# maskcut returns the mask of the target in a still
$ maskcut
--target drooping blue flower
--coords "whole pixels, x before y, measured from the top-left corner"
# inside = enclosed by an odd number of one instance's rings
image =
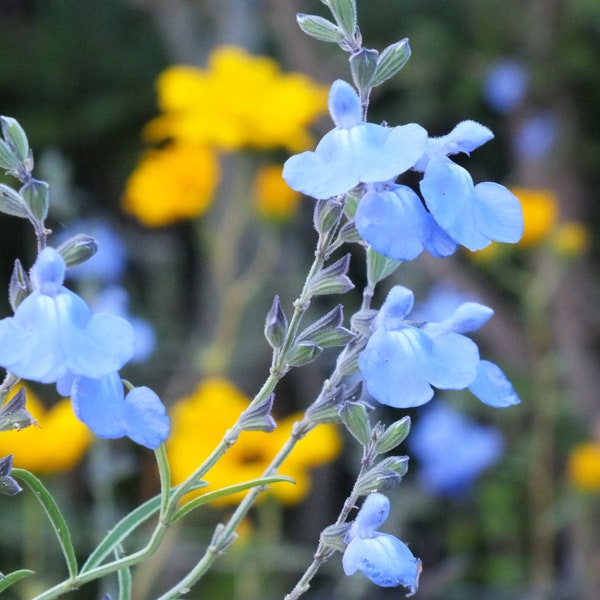
[[[51,383],[73,375],[98,378],[117,371],[132,357],[134,338],[132,327],[124,319],[104,314],[93,315],[86,303],[78,296],[63,286],[65,262],[55,249],[48,247],[41,251],[31,271],[33,292],[21,302],[13,316],[0,320],[0,365],[21,378],[44,383]]]
[[[416,592],[421,571],[421,561],[415,557],[407,546],[393,535],[382,533],[377,530],[388,517],[390,506],[388,498],[381,493],[372,493],[367,496],[355,520],[350,527],[347,538],[348,544],[342,558],[343,568],[346,575],[351,575],[357,571],[361,571],[367,578],[377,585],[384,587],[396,587],[402,585],[409,590],[409,596]]]
[[[457,244],[463,245],[473,251],[480,250],[494,241],[515,243],[521,238],[523,231],[523,217],[519,200],[504,186],[491,182],[483,182],[476,185],[467,170],[450,160],[447,156],[459,153],[467,154],[492,138],[493,134],[489,129],[473,121],[465,121],[460,123],[446,136],[428,139],[426,150],[414,167],[418,171],[424,171],[424,176],[420,183],[420,188],[428,210],[439,225]]]
[[[480,353],[475,343],[461,334],[443,330],[429,330],[409,322],[405,319],[412,309],[414,297],[411,291],[402,286],[395,286],[390,291],[374,323],[374,331],[358,360],[359,367],[369,393],[380,403],[399,408],[415,407],[428,402],[433,396],[433,386],[442,389],[464,389],[476,379]]]
[[[421,405],[432,399],[434,392],[433,388],[458,390],[468,388],[483,402],[495,407],[503,407],[518,403],[519,399],[512,386],[499,367],[487,361],[481,361],[477,345],[463,334],[474,331],[483,325],[494,313],[491,309],[476,302],[463,302],[447,318],[437,322],[417,322],[406,320],[412,310],[414,299],[412,292],[403,286],[395,286],[390,291],[373,324],[374,331],[359,357],[358,364],[369,394],[380,403],[399,408],[407,408]]]
[[[322,138],[314,152],[309,151],[293,156],[286,161],[283,171],[283,177],[291,188],[317,199],[326,199],[349,191],[360,183],[376,183],[389,181],[411,168],[424,152],[428,135],[421,126],[414,124],[395,127],[388,127],[362,121],[362,111],[358,95],[348,83],[338,80],[330,87],[329,108],[336,127]]]
[[[430,493],[457,497],[464,496],[478,476],[497,461],[502,454],[504,446],[502,435],[495,427],[483,426],[444,403],[436,401],[421,414],[412,429],[408,441],[412,455],[417,459],[419,465],[417,473],[420,484]]]
[[[418,195],[410,187],[388,183],[389,184],[370,184],[366,186],[367,190],[359,202],[355,216],[355,225],[362,238],[380,254],[396,260],[412,260],[426,248],[433,256],[447,256],[453,253],[457,245],[441,228],[426,209]]]
[[[135,442],[154,450],[169,437],[170,423],[166,410],[159,397],[148,387],[136,387],[125,395],[120,376],[116,372],[105,377],[94,379],[79,377],[75,378],[71,391],[71,398],[74,411],[77,417],[83,422],[99,437],[112,439],[127,436]]]

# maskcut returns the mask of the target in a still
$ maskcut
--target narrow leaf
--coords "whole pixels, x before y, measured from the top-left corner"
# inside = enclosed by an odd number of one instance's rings
[[[25,569],[20,570],[4,575],[0,574],[0,593],[6,590],[10,586],[28,576],[35,574],[35,572],[31,570]]]

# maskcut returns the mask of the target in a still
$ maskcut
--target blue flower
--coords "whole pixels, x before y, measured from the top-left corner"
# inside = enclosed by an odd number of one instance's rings
[[[346,575],[351,575],[357,571],[361,571],[367,578],[377,585],[384,587],[395,587],[401,585],[409,590],[409,596],[416,593],[421,567],[421,561],[415,557],[407,546],[397,538],[389,534],[382,533],[377,530],[388,517],[390,506],[388,498],[380,493],[372,493],[367,496],[355,520],[350,527],[347,538],[348,544],[343,555],[343,568]]]
[[[500,432],[492,427],[480,425],[471,419],[457,412],[449,406],[441,402],[436,402],[421,415],[412,429],[408,440],[411,450],[419,464],[418,477],[422,486],[431,493],[457,497],[465,495],[476,478],[499,459],[502,454],[504,445]]]
[[[348,192],[360,183],[376,183],[390,181],[413,166],[423,153],[426,146],[427,132],[416,123],[391,128],[362,121],[362,111],[358,95],[348,83],[338,80],[331,87],[329,101],[330,112],[336,127],[322,138],[314,152],[309,151],[293,156],[286,161],[283,171],[283,177],[291,188],[318,199],[324,199]]]
[[[135,442],[154,450],[169,437],[170,423],[164,406],[157,395],[147,387],[135,387],[125,395],[122,382],[117,372],[102,378],[94,379],[82,377],[75,378],[71,391],[71,398],[74,411],[77,417],[89,427],[98,437],[111,439],[127,436]]]
[[[412,260],[426,248],[433,256],[447,256],[453,253],[457,245],[441,228],[427,211],[418,195],[410,187],[394,184],[368,184],[366,192],[358,205],[355,217],[355,225],[362,238],[380,254],[396,260]]]
[[[373,324],[374,330],[365,348],[359,356],[358,364],[369,394],[381,403],[399,408],[407,408],[421,405],[432,399],[434,392],[433,388],[458,390],[468,388],[483,402],[495,407],[504,407],[520,402],[512,386],[498,366],[480,359],[478,346],[463,334],[474,331],[483,325],[494,313],[491,309],[476,302],[466,302],[457,307],[448,318],[437,322],[416,323],[406,320],[413,307],[414,297],[411,291],[402,286],[395,286],[390,291]]]
[[[99,378],[119,370],[132,357],[134,341],[133,331],[127,320],[104,314],[93,315],[90,309],[81,298],[63,286],[65,264],[59,253],[55,249],[48,247],[41,251],[31,271],[33,292],[20,303],[14,316],[0,320],[0,365],[19,377],[44,383],[49,383],[76,376]]]
[[[496,110],[502,113],[508,113],[514,111],[522,102],[526,94],[529,82],[529,76],[522,63],[514,59],[506,58],[499,61],[492,66],[486,75],[483,86],[483,91],[486,101]]]

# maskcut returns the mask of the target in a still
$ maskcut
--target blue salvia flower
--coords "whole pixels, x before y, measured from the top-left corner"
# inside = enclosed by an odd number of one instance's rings
[[[331,86],[329,97],[329,111],[336,127],[322,138],[314,152],[309,151],[293,156],[286,161],[283,171],[283,177],[291,188],[317,199],[324,199],[348,192],[360,183],[378,183],[392,180],[412,167],[426,149],[427,133],[421,126],[414,124],[392,127],[368,123],[363,120],[361,103],[356,92],[346,81],[338,80]]]
[[[496,428],[489,426],[482,426],[444,403],[435,401],[420,416],[412,428],[408,441],[412,454],[417,460],[419,465],[417,476],[424,489],[431,493],[455,497],[465,496],[476,478],[499,459],[504,449],[503,437]]]
[[[409,595],[413,595],[417,590],[419,577],[421,570],[421,561],[415,557],[407,546],[393,535],[379,532],[378,529],[388,517],[390,506],[388,498],[381,493],[372,493],[367,496],[355,520],[352,524],[347,536],[348,545],[343,555],[343,568],[346,575],[350,575],[360,570],[367,578],[377,585],[384,587],[396,587],[402,585],[409,590]]]
[[[116,438],[127,436],[135,442],[154,450],[169,436],[170,422],[164,406],[157,395],[147,387],[135,387],[125,395],[121,379],[117,372],[102,378],[94,379],[82,377],[75,378],[71,390],[71,398],[74,411],[77,417],[89,427],[100,438]]]
[[[63,286],[66,263],[55,249],[48,247],[41,251],[31,270],[33,292],[21,302],[13,316],[0,320],[0,365],[21,378],[44,383],[60,382],[61,379],[76,376],[99,378],[119,370],[132,357],[134,345],[133,329],[128,322],[121,318],[105,314],[94,314],[80,297]]]
[[[399,408],[407,408],[421,405],[433,398],[434,388],[458,390],[468,388],[484,403],[497,407],[508,406],[519,402],[517,395],[499,367],[487,361],[481,361],[477,345],[463,334],[476,330],[492,316],[493,312],[490,308],[475,302],[462,303],[446,320],[434,323],[415,323],[406,319],[412,309],[414,302],[413,292],[399,285],[392,288],[374,322],[374,330],[365,348],[360,354],[358,363],[368,391],[380,403]]]
[[[519,200],[504,186],[491,182],[483,182],[476,185],[467,170],[450,160],[447,156],[459,153],[467,154],[493,137],[490,129],[472,121],[464,121],[456,126],[448,135],[428,140],[426,151],[415,166],[415,170],[424,171],[424,176],[420,183],[420,189],[425,201],[427,208],[441,228],[458,244],[462,245],[473,251],[483,249],[493,241],[517,243],[523,234],[523,217]]]

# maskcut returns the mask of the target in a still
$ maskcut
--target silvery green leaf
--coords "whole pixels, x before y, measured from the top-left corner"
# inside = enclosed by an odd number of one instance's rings
[[[332,294],[342,294],[347,292],[354,288],[354,285],[348,277],[347,274],[350,262],[350,253],[346,255],[328,267],[322,270],[311,280],[309,290],[310,294],[314,296]]]
[[[299,336],[299,341],[311,341],[316,343],[323,348],[334,346],[341,346],[346,344],[355,337],[354,334],[342,326],[343,320],[343,307],[338,305],[328,313],[304,330]]]
[[[369,444],[371,437],[371,428],[367,411],[365,405],[359,402],[346,402],[340,410],[340,418],[348,430],[352,435],[361,445],[365,447]]]
[[[393,456],[384,459],[359,478],[354,489],[362,496],[374,492],[379,492],[396,487],[401,481],[408,469],[409,456]]]
[[[378,50],[362,48],[359,51],[352,54],[349,59],[351,71],[354,83],[359,90],[368,90],[371,86],[371,82],[377,66],[377,60],[379,55]]]
[[[410,430],[411,424],[410,416],[406,416],[391,424],[377,440],[375,444],[375,451],[380,454],[386,453],[394,449],[405,440]]]
[[[389,46],[382,51],[378,58],[377,65],[371,83],[373,87],[380,85],[384,82],[392,77],[406,64],[410,57],[411,51],[408,39],[406,38]]]
[[[11,475],[13,457],[10,455],[0,459],[0,493],[7,495],[14,495],[22,491],[21,487]]]
[[[340,229],[338,233],[338,240],[347,243],[364,243],[364,242],[357,229],[355,225],[354,221],[349,221],[343,225]]]
[[[340,43],[344,41],[345,37],[344,32],[336,25],[330,21],[320,16],[303,14],[297,14],[296,18],[299,26],[302,31],[311,37],[326,42]]]
[[[370,284],[376,284],[392,274],[403,262],[388,258],[377,252],[372,248],[370,246],[367,251],[367,277]]]
[[[333,228],[337,226],[343,211],[343,204],[334,198],[330,199],[324,200],[316,200],[313,216],[313,224],[316,231],[322,235],[328,232]]]
[[[355,313],[351,318],[351,324],[352,330],[356,331],[367,338],[372,334],[372,324],[377,315],[378,311],[374,309],[364,309]]]
[[[0,184],[0,211],[6,214],[23,218],[29,218],[29,214],[27,208],[24,198],[14,189],[4,184]]]
[[[98,251],[98,244],[94,237],[82,233],[78,233],[68,239],[60,245],[57,249],[64,261],[67,268],[73,267],[86,261],[92,257]]]
[[[0,168],[4,169],[7,172],[13,174],[17,173],[21,164],[19,160],[8,144],[2,139],[0,139]]]
[[[312,424],[336,423],[340,421],[339,411],[339,407],[342,400],[343,387],[337,387],[335,390],[320,394],[318,398],[309,406],[305,413],[305,419]]]
[[[336,365],[336,370],[343,376],[351,375],[358,370],[358,357],[364,348],[368,340],[367,337],[362,337],[356,338],[345,347],[338,357]]]
[[[297,367],[305,365],[313,361],[323,350],[318,344],[310,341],[302,341],[294,344],[284,359],[288,366],[293,367]]]
[[[273,431],[277,425],[271,414],[274,398],[274,394],[270,395],[255,405],[250,407],[243,412],[238,422],[240,429],[248,431],[261,431],[269,433]]]
[[[339,26],[348,36],[354,36],[357,26],[357,19],[356,0],[326,0],[325,4],[329,7]]]
[[[16,311],[21,302],[32,292],[32,286],[29,278],[19,259],[16,258],[9,284],[9,302],[12,309]]]
[[[24,388],[20,388],[12,399],[0,408],[0,431],[19,430],[30,426],[36,424],[36,420],[32,416],[26,409],[26,396]]]
[[[3,135],[6,142],[21,164],[29,158],[30,151],[28,139],[23,129],[16,119],[4,116],[0,116],[0,121]]]
[[[350,523],[344,523],[339,525],[335,524],[327,527],[321,532],[320,540],[325,546],[340,552],[344,552],[347,546],[346,538],[351,525]]]
[[[30,179],[25,185],[21,187],[20,192],[28,207],[30,213],[37,222],[42,223],[47,216],[49,204],[49,185],[45,182],[34,179]]]

